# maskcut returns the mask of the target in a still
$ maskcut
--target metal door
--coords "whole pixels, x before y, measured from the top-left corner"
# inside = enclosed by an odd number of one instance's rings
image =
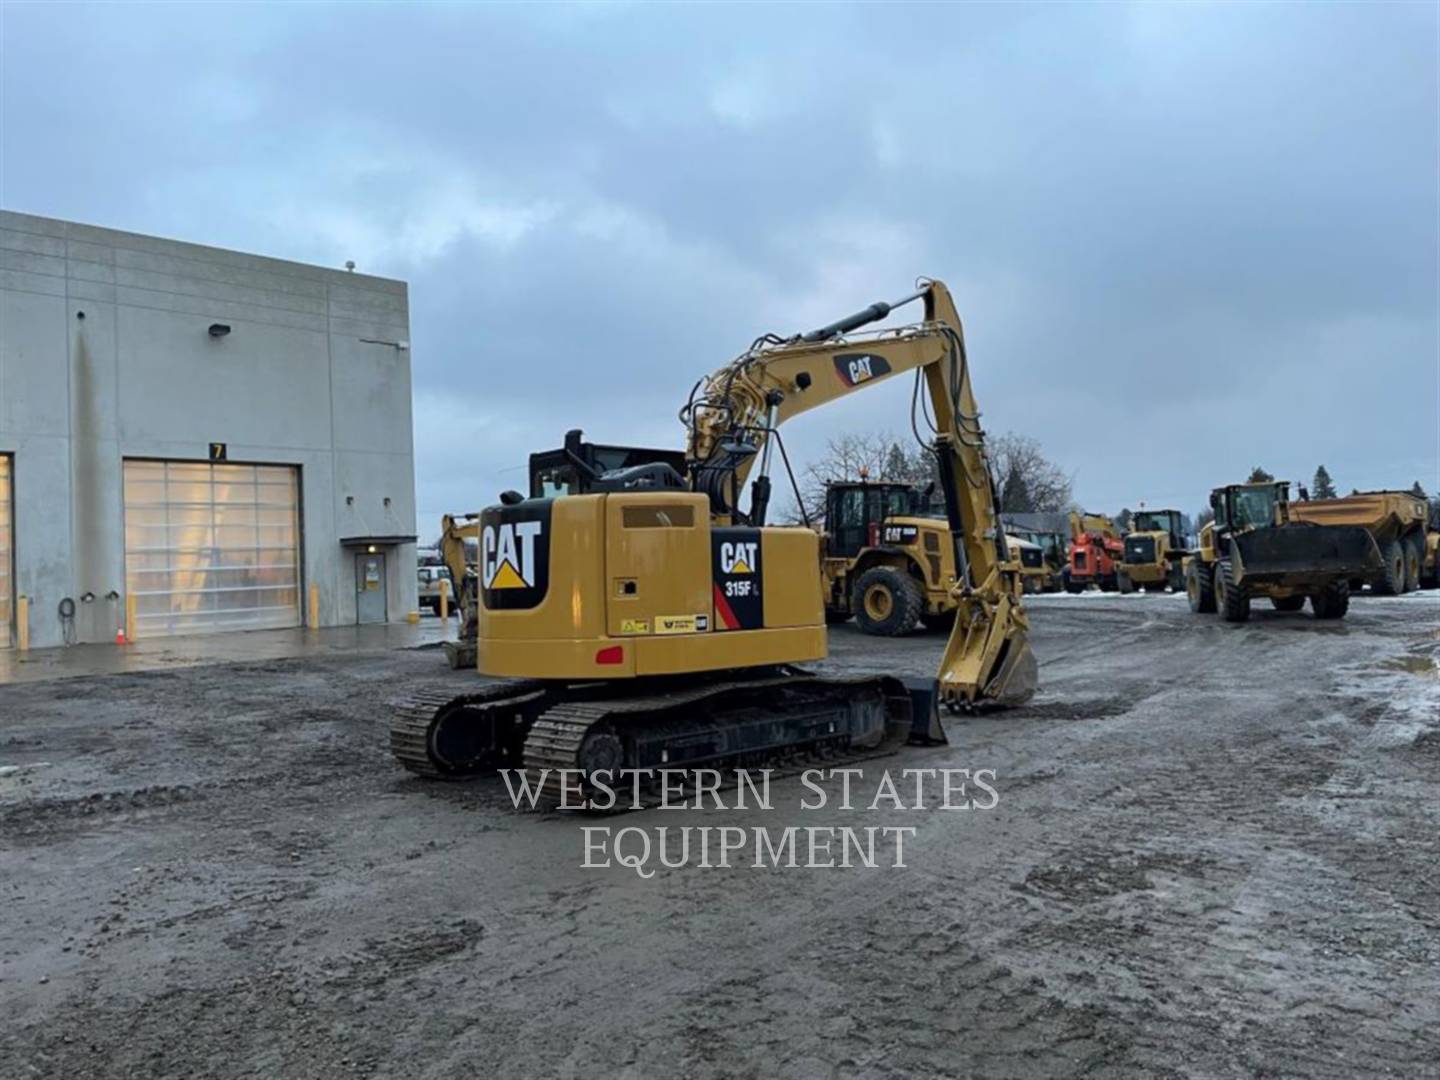
[[[127,589],[137,602],[137,638],[220,631],[280,628],[300,626],[300,561],[299,476],[296,467],[169,461],[130,460],[124,461],[125,547]]]
[[[356,555],[355,568],[356,594],[356,620],[358,624],[383,623],[387,621],[386,583],[386,561],[384,553],[364,553]]]

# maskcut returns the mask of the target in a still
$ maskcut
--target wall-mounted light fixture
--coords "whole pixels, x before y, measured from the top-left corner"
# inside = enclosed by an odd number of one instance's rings
[[[212,323],[208,328],[209,336],[213,338],[221,338],[231,333],[231,327],[229,324],[217,323]]]

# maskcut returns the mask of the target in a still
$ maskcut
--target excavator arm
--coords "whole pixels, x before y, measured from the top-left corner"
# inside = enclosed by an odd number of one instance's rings
[[[694,489],[708,494],[717,521],[763,525],[769,501],[771,453],[779,426],[795,416],[909,371],[924,382],[934,429],[935,452],[955,550],[957,615],[940,672],[941,698],[954,707],[1020,703],[1033,695],[1037,666],[1028,645],[1028,620],[1019,600],[1023,588],[1020,567],[1007,550],[968,366],[962,324],[946,287],[930,280],[916,293],[894,303],[878,303],[826,327],[788,339],[769,336],[757,340],[748,351],[698,384],[681,416],[688,426],[687,460]],[[924,301],[924,321],[909,326],[847,336],[915,299]],[[752,473],[748,513],[739,508],[740,497]]]

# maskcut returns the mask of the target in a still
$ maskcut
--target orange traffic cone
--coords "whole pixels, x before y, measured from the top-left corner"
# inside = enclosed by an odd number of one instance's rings
[[[125,628],[121,627],[116,630],[115,643],[117,645],[126,645],[127,641],[124,629]]]

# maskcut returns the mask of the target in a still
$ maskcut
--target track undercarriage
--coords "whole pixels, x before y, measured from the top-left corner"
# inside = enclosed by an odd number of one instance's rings
[[[585,775],[603,771],[654,770],[678,770],[783,767],[802,758],[850,759],[891,753],[908,742],[944,742],[935,710],[933,684],[912,687],[895,677],[828,678],[788,667],[716,674],[712,677],[614,682],[517,681],[489,686],[459,697],[441,694],[417,697],[398,708],[391,725],[391,750],[404,767],[421,776],[462,780],[498,769],[523,768],[546,801],[573,803],[586,797]]]

